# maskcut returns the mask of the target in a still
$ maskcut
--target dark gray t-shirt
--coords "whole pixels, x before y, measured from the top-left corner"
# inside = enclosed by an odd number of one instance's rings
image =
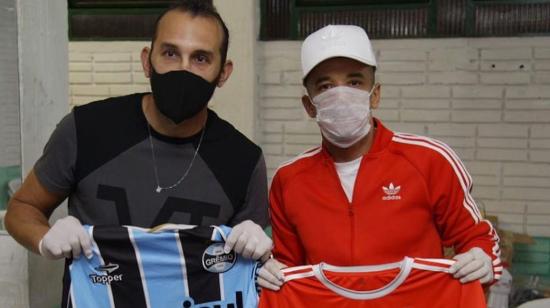
[[[143,93],[111,98],[75,108],[60,122],[52,135],[34,169],[39,180],[49,191],[69,194],[69,213],[79,219],[83,224],[100,225],[129,225],[149,227],[168,222],[172,223],[205,225],[234,225],[249,218],[264,227],[268,224],[266,169],[261,149],[250,141],[227,122],[219,118],[213,111],[209,110],[204,139],[188,176],[177,187],[157,193],[151,147],[148,137],[147,124],[141,108]],[[157,170],[161,186],[165,187],[176,183],[188,167],[198,143],[200,134],[184,139],[166,137],[152,131]]]

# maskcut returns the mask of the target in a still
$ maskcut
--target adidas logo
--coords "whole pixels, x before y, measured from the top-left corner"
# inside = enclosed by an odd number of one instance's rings
[[[401,196],[399,194],[401,187],[399,186],[394,186],[394,185],[391,181],[389,185],[387,186],[389,187],[382,186],[383,191],[385,195],[385,196],[382,197],[382,200],[386,201],[389,200],[400,200],[401,198]]]

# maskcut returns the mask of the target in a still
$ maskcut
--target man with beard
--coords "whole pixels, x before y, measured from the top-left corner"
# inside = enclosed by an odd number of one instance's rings
[[[187,224],[203,226],[226,225],[234,227],[225,244],[225,252],[232,250],[247,258],[256,259],[269,254],[273,243],[262,229],[268,224],[266,171],[262,150],[206,106],[216,87],[222,87],[231,75],[233,63],[226,59],[229,36],[227,28],[214,7],[206,1],[184,0],[165,11],[157,20],[151,46],[143,48],[141,56],[144,73],[151,82],[152,93],[141,93],[106,99],[75,108],[63,118],[51,136],[40,158],[10,202],[5,220],[6,228],[15,239],[30,250],[50,259],[77,258],[82,254],[91,257],[91,238],[81,225],[128,225],[148,228],[167,223]],[[68,197],[69,216],[58,220],[52,227],[47,220],[56,207]],[[69,281],[65,274],[63,299],[67,300]]]

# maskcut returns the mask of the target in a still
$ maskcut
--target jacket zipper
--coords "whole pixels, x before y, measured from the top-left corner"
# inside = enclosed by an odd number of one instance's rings
[[[350,220],[350,259],[351,263],[349,264],[353,264],[355,251],[354,246],[355,236],[354,232],[355,228],[355,222],[354,215],[355,217],[353,206],[353,198],[351,202],[347,198],[347,196],[341,184],[339,176],[334,165],[332,162],[328,164],[331,166],[328,168],[332,169],[332,173],[336,176],[337,182],[341,192],[345,200],[348,201],[348,216]]]
[[[354,253],[355,231],[355,225],[354,227],[355,222],[354,215],[354,211],[352,203],[350,203],[348,208],[348,212],[350,220],[350,259],[351,263],[349,264],[355,264],[354,261]]]

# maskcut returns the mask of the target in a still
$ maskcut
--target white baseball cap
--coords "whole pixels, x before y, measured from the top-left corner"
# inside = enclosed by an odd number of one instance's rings
[[[377,67],[374,51],[367,34],[362,27],[351,25],[328,25],[316,31],[308,36],[304,41],[302,45],[301,56],[302,69],[304,78],[310,73],[312,69],[320,63],[330,58],[339,57],[343,57],[350,58],[371,66]]]

